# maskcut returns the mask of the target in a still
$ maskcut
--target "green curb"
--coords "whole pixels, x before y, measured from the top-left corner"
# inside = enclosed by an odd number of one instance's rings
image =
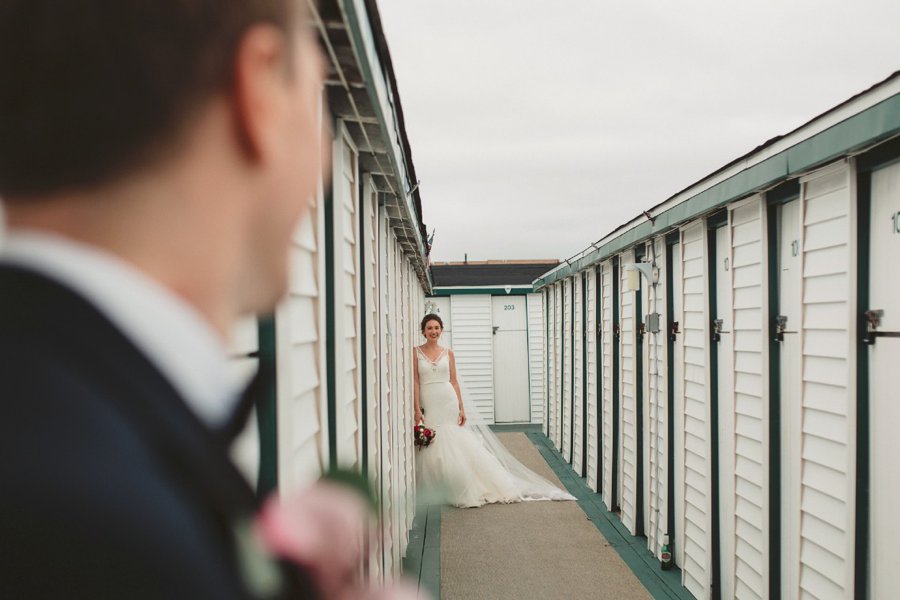
[[[668,571],[661,570],[658,561],[646,548],[646,538],[633,536],[627,530],[616,515],[606,510],[599,495],[588,487],[584,479],[580,478],[569,466],[543,433],[527,432],[526,434],[570,493],[576,497],[579,505],[589,519],[607,540],[655,600],[694,600],[693,596],[681,584],[681,571],[676,567]]]
[[[402,569],[405,576],[416,582],[418,588],[427,590],[434,600],[440,600],[440,548],[441,506],[419,506],[414,517],[412,526],[409,533],[409,539],[405,557],[402,564]]]

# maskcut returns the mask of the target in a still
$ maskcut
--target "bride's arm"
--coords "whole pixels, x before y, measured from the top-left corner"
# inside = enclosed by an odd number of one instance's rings
[[[459,415],[458,422],[460,426],[464,425],[466,421],[466,417],[464,409],[462,396],[458,382],[455,361],[455,357],[452,350],[448,350],[450,366],[450,382],[457,394],[459,409]]]
[[[414,394],[414,421],[416,425],[424,421],[424,417],[421,411],[420,400],[420,388],[419,384],[418,361],[417,351],[414,347],[413,352],[413,362],[414,384],[413,388]]]

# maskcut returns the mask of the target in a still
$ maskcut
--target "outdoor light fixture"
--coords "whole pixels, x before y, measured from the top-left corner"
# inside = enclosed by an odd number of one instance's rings
[[[640,289],[640,274],[643,274],[644,276],[651,285],[657,284],[659,280],[659,269],[650,263],[644,262],[638,263],[628,263],[623,265],[624,269],[627,274],[627,283],[628,291],[636,291]]]

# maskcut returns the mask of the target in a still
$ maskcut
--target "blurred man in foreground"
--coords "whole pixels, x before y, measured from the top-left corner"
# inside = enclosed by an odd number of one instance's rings
[[[310,597],[317,592],[309,570],[266,559],[250,530],[257,508],[254,494],[231,465],[222,433],[240,394],[228,386],[227,336],[238,315],[271,310],[286,288],[289,240],[324,169],[319,109],[323,78],[323,63],[302,2],[291,0],[7,0],[0,4],[0,190],[6,208],[8,233],[0,265],[0,597],[189,598]]]

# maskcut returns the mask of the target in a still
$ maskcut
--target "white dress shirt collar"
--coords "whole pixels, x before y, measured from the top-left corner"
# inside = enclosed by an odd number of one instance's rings
[[[238,399],[237,386],[223,340],[195,308],[162,285],[119,258],[100,249],[59,236],[35,231],[16,231],[8,233],[0,252],[0,261],[37,272],[78,292],[109,318],[145,355],[181,394],[191,410],[210,427],[222,425],[230,415]]]

